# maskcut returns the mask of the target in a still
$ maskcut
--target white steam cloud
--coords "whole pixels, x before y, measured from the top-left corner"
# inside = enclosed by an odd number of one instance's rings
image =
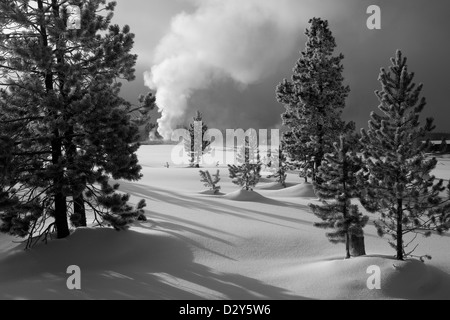
[[[295,0],[193,0],[197,8],[192,14],[182,13],[173,18],[169,32],[158,45],[154,58],[154,64],[150,72],[145,72],[145,81],[147,86],[157,91],[156,98],[162,117],[158,121],[160,134],[169,140],[174,127],[184,119],[190,96],[194,91],[208,88],[211,83],[220,79],[233,79],[237,85],[244,86],[258,82],[273,73],[281,62],[296,49],[297,40],[303,33],[308,21],[312,17],[311,2]]]

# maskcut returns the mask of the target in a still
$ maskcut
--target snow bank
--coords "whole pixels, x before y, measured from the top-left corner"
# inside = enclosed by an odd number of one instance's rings
[[[271,197],[289,198],[293,197],[310,198],[317,198],[316,194],[315,196],[313,185],[310,183],[304,183],[296,185],[283,189],[271,191],[267,191],[265,194],[266,196]]]
[[[203,195],[218,196],[222,195],[224,194],[220,192],[216,192],[213,190],[206,190],[202,191],[198,194]]]
[[[233,201],[254,202],[268,202],[271,200],[266,198],[260,194],[254,191],[250,191],[244,190],[239,190],[228,194],[223,197],[227,199]]]
[[[261,184],[256,187],[257,190],[271,190],[269,191],[276,190],[282,190],[286,189],[279,183],[277,182],[270,182],[272,183],[267,183]],[[293,183],[286,183],[287,188],[294,186],[296,185]]]
[[[311,298],[326,299],[349,299],[353,300],[360,299],[408,299],[421,300],[432,299],[445,300],[450,299],[450,276],[436,268],[416,260],[404,261],[398,261],[388,257],[369,256],[342,260],[330,260],[311,263],[286,271],[282,277],[297,278],[298,291]],[[375,274],[369,267],[379,267],[381,279],[380,288],[371,290],[368,285],[374,283],[370,277]]]

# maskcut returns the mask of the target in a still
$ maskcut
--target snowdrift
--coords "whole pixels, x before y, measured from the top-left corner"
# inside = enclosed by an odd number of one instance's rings
[[[266,196],[271,197],[290,198],[294,197],[309,198],[317,198],[316,194],[315,196],[313,185],[309,183],[301,183],[303,184],[294,185],[294,186],[278,190],[268,190],[265,194]]]
[[[270,183],[266,183],[258,185],[255,189],[260,190],[281,190],[285,189],[282,185],[277,182],[272,182]],[[286,183],[287,187],[288,188],[296,185],[292,183]]]
[[[445,300],[450,299],[450,275],[434,267],[416,260],[398,261],[388,257],[373,257],[369,256],[342,260],[333,260],[316,262],[304,265],[288,273],[289,277],[298,276],[302,285],[301,291],[306,292],[308,297],[322,299],[349,299],[353,300],[360,299],[382,299]],[[373,274],[369,268],[373,266],[379,267],[381,271],[381,289],[370,290],[367,283]]]
[[[228,194],[223,197],[227,199],[233,201],[252,202],[270,202],[271,200],[254,191],[250,191],[244,190],[239,190]]]
[[[220,196],[224,194],[219,191],[220,192],[215,192],[212,190],[205,190],[198,193],[201,195],[217,196]]]

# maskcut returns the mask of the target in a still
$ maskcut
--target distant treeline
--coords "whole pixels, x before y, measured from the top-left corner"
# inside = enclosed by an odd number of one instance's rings
[[[427,134],[426,139],[428,139],[432,141],[433,142],[433,146],[431,148],[431,152],[436,154],[440,153],[444,153],[449,154],[450,152],[450,133],[440,132],[434,132]],[[442,143],[435,143],[438,141],[442,141],[444,138],[447,142],[447,147],[445,148],[442,147]]]
[[[426,139],[429,139],[433,141],[442,140],[444,137],[446,140],[450,140],[450,133],[438,132],[427,133]]]

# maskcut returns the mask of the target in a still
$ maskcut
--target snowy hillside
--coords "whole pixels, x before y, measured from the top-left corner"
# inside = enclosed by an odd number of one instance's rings
[[[131,194],[134,203],[146,198],[148,222],[136,224],[129,232],[118,232],[108,229],[78,229],[68,240],[55,240],[46,245],[42,243],[30,251],[23,251],[21,246],[2,234],[0,241],[0,299],[249,299],[426,299],[433,298],[450,299],[450,236],[422,239],[417,255],[430,254],[434,259],[426,264],[415,261],[402,263],[389,259],[395,254],[386,241],[378,237],[372,223],[366,229],[366,248],[369,256],[345,261],[343,245],[334,246],[328,242],[323,231],[312,226],[317,218],[309,211],[308,204],[316,200],[311,185],[305,184],[293,173],[288,176],[288,189],[281,190],[268,178],[258,186],[256,195],[241,192],[231,182],[226,167],[220,168],[222,180],[219,185],[224,196],[200,194],[205,190],[199,180],[198,170],[172,166],[165,168],[164,164],[170,161],[171,146],[143,146],[138,153],[145,177],[137,183],[121,182],[121,190]],[[69,291],[66,286],[66,268],[72,264],[81,267],[82,291]],[[381,268],[381,290],[368,290],[368,267],[375,265]],[[441,159],[435,174],[447,180],[450,176],[450,159]]]

